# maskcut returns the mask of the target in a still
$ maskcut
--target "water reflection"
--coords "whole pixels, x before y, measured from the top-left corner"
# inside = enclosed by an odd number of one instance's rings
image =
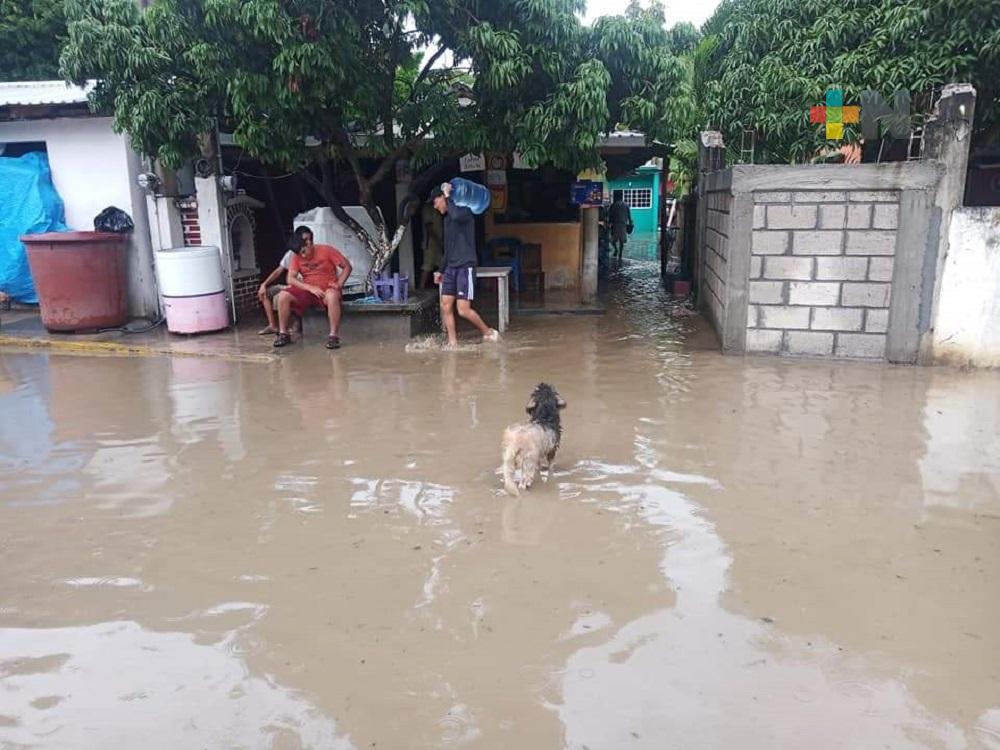
[[[0,675],[5,689],[0,690],[0,743],[5,747],[133,747],[154,748],[209,747],[297,747],[350,748],[355,747],[317,707],[271,678],[249,675],[245,665],[230,647],[232,635],[216,644],[199,644],[190,632],[153,632],[132,621],[120,621],[77,627],[39,629],[29,628],[0,628]]]
[[[87,459],[79,445],[61,442],[56,435],[56,427],[49,413],[52,392],[46,366],[49,359],[43,355],[10,356],[0,353],[0,474],[17,489],[16,499],[11,500],[19,505],[42,505],[65,502],[75,497],[81,487],[75,476]]]
[[[712,524],[703,517],[701,508],[682,493],[661,484],[630,484],[615,480],[615,475],[634,476],[636,467],[587,467],[591,475],[576,489],[607,508],[640,515],[647,523],[663,529],[665,546],[662,568],[676,595],[676,604],[614,628],[602,643],[577,650],[561,671],[561,700],[555,706],[564,725],[568,747],[793,747],[803,745],[850,748],[860,742],[867,746],[922,747],[928,744],[963,748],[965,736],[957,727],[934,716],[913,699],[908,690],[875,660],[844,655],[836,645],[819,636],[809,641],[782,633],[777,625],[732,614],[723,608],[719,599],[727,587],[726,575],[732,561]]]
[[[995,743],[996,577],[1000,564],[995,527],[999,385],[995,379],[916,369],[728,358],[689,346],[701,323],[662,292],[650,263],[628,259],[614,275],[607,316],[519,318],[502,345],[456,352],[353,345],[333,354],[312,340],[269,363],[0,356],[0,405],[14,409],[19,429],[0,419],[0,659],[17,689],[0,693],[0,744],[26,744],[75,746],[77,726],[95,727],[85,705],[123,712],[123,731],[106,721],[92,735],[100,745],[129,746],[137,726],[175,746],[338,746],[633,747],[957,746]],[[552,381],[567,399],[566,431],[551,478],[517,499],[502,495],[496,472],[502,426],[523,417],[526,396],[539,380]]]

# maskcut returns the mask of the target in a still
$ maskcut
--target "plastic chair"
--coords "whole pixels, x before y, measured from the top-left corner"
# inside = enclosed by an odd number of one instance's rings
[[[522,243],[520,239],[512,237],[499,237],[488,240],[485,245],[480,265],[487,266],[506,266],[511,268],[511,285],[514,292],[518,292],[520,284],[520,259]]]

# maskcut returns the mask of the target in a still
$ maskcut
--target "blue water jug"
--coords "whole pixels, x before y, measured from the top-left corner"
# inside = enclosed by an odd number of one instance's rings
[[[480,215],[490,206],[491,194],[487,188],[477,183],[461,178],[454,178],[449,182],[452,186],[451,199],[456,205],[467,207],[475,214]]]

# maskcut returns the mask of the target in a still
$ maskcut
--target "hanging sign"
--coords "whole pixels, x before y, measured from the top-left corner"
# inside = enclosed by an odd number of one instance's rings
[[[507,201],[508,193],[506,184],[502,185],[492,185],[489,187],[491,194],[491,199],[490,208],[495,213],[505,213],[507,206]]]
[[[460,172],[465,172],[482,171],[486,169],[486,161],[483,154],[470,154],[463,155],[460,159]]]
[[[580,180],[571,184],[571,202],[582,207],[591,207],[603,205],[604,194],[603,183],[599,181],[589,180]]]
[[[491,169],[486,171],[486,184],[489,186],[507,186],[507,175],[505,170],[495,170]]]

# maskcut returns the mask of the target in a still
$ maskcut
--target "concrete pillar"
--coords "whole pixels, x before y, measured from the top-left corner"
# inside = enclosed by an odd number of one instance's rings
[[[151,319],[157,318],[159,314],[159,299],[157,291],[151,242],[151,224],[143,189],[138,186],[137,177],[142,171],[142,162],[138,154],[130,147],[126,147],[130,207],[125,207],[133,218],[134,230],[130,238],[127,260],[128,288],[128,307],[131,315]]]
[[[581,269],[581,302],[585,304],[596,303],[598,286],[599,226],[599,207],[586,207],[581,209],[583,230],[583,249]]]
[[[963,205],[969,153],[976,102],[976,89],[970,84],[948,84],[944,88],[934,113],[925,123],[923,158],[935,161],[943,167],[943,173],[934,197],[934,215],[923,273],[924,288],[921,297],[919,328],[921,338],[917,361],[921,364],[930,364],[933,359],[933,334],[943,273],[948,250],[952,212]]]
[[[206,178],[196,177],[195,183],[198,205],[198,216],[201,233],[202,244],[219,248],[223,274],[227,286],[226,292],[230,302],[233,323],[236,321],[235,299],[232,275],[232,257],[226,213],[226,198],[216,176]]]
[[[718,131],[703,131],[700,135],[698,147],[699,151],[698,161],[699,173],[721,170],[725,167],[725,148],[722,133]]]
[[[409,226],[397,249],[399,260],[399,274],[409,276],[411,289],[414,289],[418,280],[416,274],[413,246],[413,234]],[[412,175],[408,160],[399,160],[396,165],[395,204],[399,208],[409,192]]]

